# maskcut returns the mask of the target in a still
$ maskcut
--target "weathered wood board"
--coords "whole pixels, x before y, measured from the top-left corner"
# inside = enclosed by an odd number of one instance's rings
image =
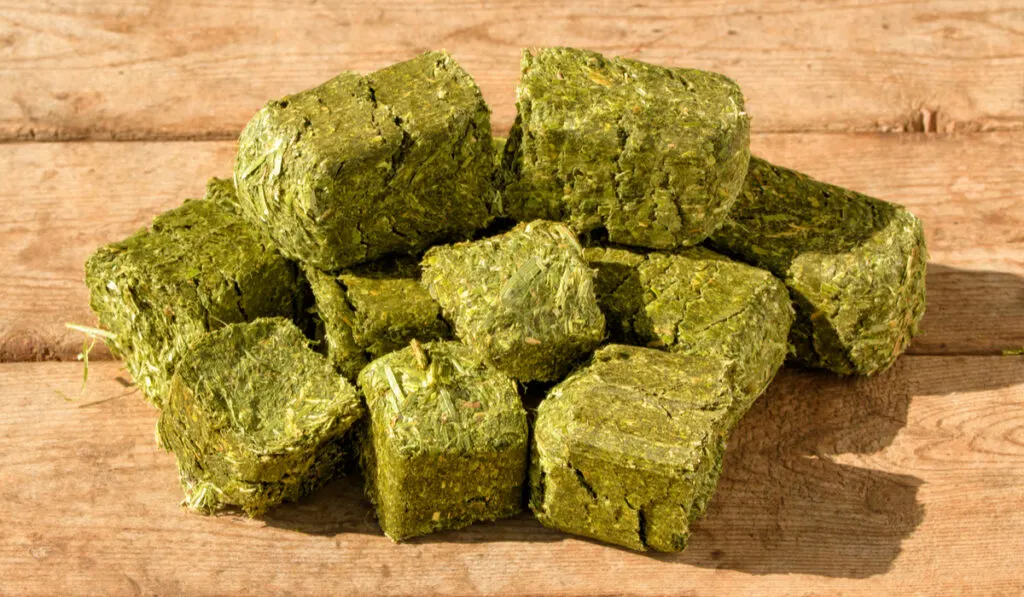
[[[719,70],[743,85],[756,131],[886,131],[1019,130],[1024,127],[1020,3],[1013,0],[931,0],[892,2],[873,0],[785,0],[761,4],[725,0],[617,2],[427,0],[423,2],[323,1],[241,3],[231,0],[187,0],[15,2],[6,0],[0,24],[0,110],[0,139],[231,139],[266,100],[317,84],[343,70],[369,71],[429,49],[448,48],[475,76],[494,111],[495,130],[507,130],[514,117],[514,90],[521,47],[568,44],[660,63]]]

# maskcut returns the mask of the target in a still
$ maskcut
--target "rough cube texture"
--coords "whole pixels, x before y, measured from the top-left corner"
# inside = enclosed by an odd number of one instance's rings
[[[116,336],[108,343],[116,356],[123,358],[138,387],[149,400],[158,406],[162,406],[174,368],[189,345],[206,333],[224,325],[269,316],[299,317],[301,299],[295,266],[283,258],[267,238],[257,233],[244,221],[214,201],[188,201],[180,207],[155,217],[150,227],[122,241],[101,247],[86,263],[86,279],[90,292],[90,304],[101,325]]]
[[[247,125],[241,136],[234,174],[242,213],[265,229],[289,257],[330,272],[392,253],[418,252],[437,242],[464,239],[488,223],[493,159],[488,108],[472,78],[445,52],[430,52],[365,76],[346,72],[318,87],[268,103]]]
[[[306,337],[288,320],[276,318],[229,325],[200,339],[187,354],[173,377],[167,408],[161,413],[160,428],[164,441],[177,460],[187,507],[206,514],[232,505],[255,517],[285,500],[293,500],[317,488],[333,476],[344,455],[347,433],[366,412],[354,387],[335,372],[327,360],[310,349]]]
[[[790,337],[798,364],[824,368],[843,374],[873,374],[889,367],[911,342],[925,309],[925,275],[927,254],[921,222],[904,208],[817,180],[753,157],[748,178],[736,204],[720,230],[711,238],[713,247],[768,270],[785,281],[795,303],[797,315]]]
[[[486,364],[463,343],[437,342],[424,345],[417,344],[377,359],[363,370],[358,378],[370,413],[370,425],[362,440],[361,458],[368,496],[373,501],[381,527],[390,539],[397,541],[439,530],[461,528],[474,522],[509,517],[521,511],[522,487],[526,471],[528,435],[526,419],[514,381]]]
[[[788,336],[795,316],[786,286],[769,272],[728,258],[703,247],[695,247],[673,254],[656,252],[641,256],[631,253],[622,256],[620,249],[588,250],[588,258],[595,259],[599,278],[613,286],[606,295],[598,294],[608,321],[615,321],[614,327],[626,342],[681,353],[725,359],[734,363],[737,377],[743,381],[746,390],[756,397],[764,391],[784,361],[788,351]]]
[[[238,213],[238,199],[236,190],[233,179],[225,179],[213,177],[208,180],[204,197],[205,200],[215,203],[233,212]]]
[[[598,346],[604,335],[604,318],[597,304],[593,287],[593,273],[583,259],[580,245],[568,227],[558,223],[536,221],[518,225],[507,233],[477,241],[433,248],[424,256],[422,281],[454,326],[456,335],[499,369],[520,381],[553,381],[562,378],[576,362]]]
[[[424,342],[448,337],[451,333],[441,316],[440,307],[420,284],[418,263],[408,258],[380,260],[344,271],[337,276],[310,269],[306,273],[312,289],[321,326],[318,336],[322,337],[328,356],[342,374],[353,381],[368,361],[406,346],[414,339]]]
[[[685,548],[691,522],[704,513],[717,483],[727,436],[750,398],[732,382],[729,365],[720,359],[674,354],[654,349],[612,344],[599,349],[590,363],[553,388],[538,409],[532,448],[530,475],[530,507],[545,526],[638,550],[679,551]]]
[[[578,233],[605,228],[612,243],[663,249],[699,244],[720,224],[743,183],[749,157],[749,124],[740,87],[722,75],[690,69],[669,68],[621,58],[606,58],[592,51],[564,48],[547,48],[523,54],[521,81],[517,90],[518,115],[507,142],[505,163],[511,178],[502,192],[503,208],[510,217],[523,221],[537,218],[566,221]]]

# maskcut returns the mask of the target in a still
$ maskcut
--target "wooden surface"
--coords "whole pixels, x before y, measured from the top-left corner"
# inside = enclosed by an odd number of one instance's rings
[[[465,1],[242,2],[238,0],[0,0],[0,447],[0,594],[455,594],[992,595],[1024,594],[1024,357],[996,356],[1024,344],[1024,5],[1021,0],[846,0],[578,2]],[[924,333],[890,372],[871,380],[839,379],[820,373],[784,371],[732,439],[720,488],[684,555],[640,555],[547,531],[527,516],[394,546],[379,535],[355,478],[337,480],[327,490],[257,521],[232,517],[206,518],[182,512],[172,457],[157,449],[153,437],[154,412],[135,394],[122,370],[101,348],[93,354],[88,387],[81,396],[81,364],[49,361],[73,359],[83,340],[63,327],[67,321],[91,324],[81,265],[94,248],[141,228],[158,212],[202,192],[206,177],[230,172],[237,132],[267,99],[316,84],[342,69],[370,70],[430,48],[446,47],[474,74],[492,107],[495,132],[506,131],[512,120],[520,47],[550,44],[576,45],[663,63],[709,68],[729,74],[743,86],[753,120],[752,149],[770,160],[907,206],[924,220],[931,256]]]
[[[375,0],[323,1],[156,0],[28,1],[2,0],[4,32],[0,36],[0,87],[9,90],[0,101],[0,139],[162,139],[233,138],[265,100],[314,85],[343,70],[369,71],[429,49],[447,47],[474,75],[494,109],[496,129],[507,130],[514,116],[513,99],[521,47],[569,44],[656,62],[718,70],[736,79],[743,87],[757,126],[766,131],[1018,130],[1024,129],[1024,57],[1020,53],[1021,3],[1013,0],[777,0],[770,3],[711,0],[680,2],[674,0],[553,2],[549,0],[381,2]]]

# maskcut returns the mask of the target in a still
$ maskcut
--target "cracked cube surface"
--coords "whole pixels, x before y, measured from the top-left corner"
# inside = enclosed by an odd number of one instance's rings
[[[720,230],[710,238],[714,248],[770,271],[785,282],[796,306],[796,318],[790,337],[798,364],[825,368],[841,374],[873,374],[889,367],[911,342],[925,309],[925,275],[927,255],[922,223],[905,208],[825,183],[754,157],[740,197]]]
[[[634,254],[620,255],[621,249],[590,251],[589,257],[599,270],[598,276],[609,283],[602,298],[607,318],[629,343],[681,353],[725,359],[734,363],[737,378],[743,380],[749,393],[755,397],[764,391],[786,358],[789,332],[794,318],[790,297],[785,285],[768,271],[736,261],[702,247],[695,247],[672,254],[655,252],[642,256]]]
[[[234,174],[241,213],[265,229],[289,257],[328,272],[393,253],[414,253],[438,242],[465,239],[488,222],[493,162],[489,111],[473,79],[445,52],[430,52],[364,76],[345,72],[315,88],[268,103],[247,125],[241,136]]]
[[[200,339],[188,353],[173,376],[167,407],[162,413],[159,424],[165,444],[176,455],[186,506],[204,514],[234,505],[251,516],[258,516],[274,505],[306,495],[331,478],[344,458],[347,433],[366,412],[353,385],[337,374],[326,359],[309,348],[308,341],[293,323],[276,317],[227,326]]]
[[[570,230],[561,223],[536,221],[518,226],[506,233],[476,241],[432,248],[424,255],[422,281],[454,326],[455,334],[497,368],[520,381],[554,381],[565,375],[573,364],[597,347],[604,335],[604,318],[597,304],[593,287],[593,273],[583,259],[581,247]]]
[[[269,240],[215,201],[192,200],[155,218],[150,226],[126,239],[100,248],[86,263],[86,281],[90,291],[90,305],[101,325],[115,335],[107,342],[116,356],[123,358],[141,392],[159,408],[163,404],[174,368],[190,344],[206,333],[224,325],[269,316],[297,317],[301,309],[296,268],[279,253]]]
[[[505,214],[522,222],[536,218],[566,221],[577,233],[606,228],[610,242],[656,249],[671,249],[700,243],[721,223],[743,182],[749,157],[749,124],[740,87],[722,75],[697,70],[663,67],[623,58],[607,58],[595,52],[568,48],[546,48],[523,53],[521,81],[517,89],[518,116],[507,141],[505,166],[509,171],[502,195]]]
[[[328,356],[342,374],[353,381],[368,361],[406,346],[414,339],[424,342],[449,337],[449,330],[441,315],[440,307],[420,283],[418,263],[410,258],[380,260],[349,269],[336,276],[307,268],[307,275],[314,297]]]
[[[731,380],[729,366],[720,359],[674,354],[654,349],[612,344],[598,350],[590,363],[553,388],[537,410],[530,470],[530,507],[545,526],[639,550],[680,551],[686,547],[690,523],[704,513],[717,484],[726,440],[744,404],[751,400]]]
[[[370,424],[362,438],[361,460],[369,499],[374,503],[381,528],[390,539],[397,541],[440,530],[461,528],[476,521],[493,520],[514,515],[521,510],[522,486],[526,472],[528,435],[526,417],[514,380],[487,365],[465,345],[455,342],[435,342],[423,345],[417,343],[377,359],[363,370],[358,379],[370,413]]]

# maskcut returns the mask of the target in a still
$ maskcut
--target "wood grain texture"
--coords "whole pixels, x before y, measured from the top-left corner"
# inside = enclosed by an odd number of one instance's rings
[[[344,69],[366,72],[430,49],[447,48],[474,74],[493,109],[495,131],[506,131],[514,118],[514,90],[521,47],[568,44],[665,64],[692,66],[724,72],[742,84],[757,131],[886,131],[1019,130],[1024,128],[1024,20],[1017,0],[788,0],[752,4],[725,0],[618,2],[447,0],[254,2],[231,0],[23,0],[1,0],[0,13],[0,139],[231,139],[266,100],[320,83]]]
[[[1024,521],[1024,357],[905,357],[883,376],[869,380],[843,380],[824,374],[784,371],[737,429],[726,455],[725,472],[707,517],[698,523],[688,551],[680,555],[641,555],[548,531],[526,515],[396,546],[379,534],[355,477],[342,478],[311,498],[279,508],[264,520],[191,515],[181,510],[173,457],[157,449],[152,432],[157,413],[117,381],[118,363],[95,364],[86,393],[72,403],[59,394],[78,396],[80,367],[72,363],[0,364],[0,594],[247,595],[253,593],[375,595],[409,594],[576,595],[628,594],[809,595],[1011,595],[1024,590],[1018,547]]]
[[[755,134],[753,149],[769,159],[804,170],[816,176],[907,205],[924,220],[933,264],[929,280],[929,308],[921,335],[912,350],[932,354],[990,353],[1024,345],[1024,207],[1019,188],[1024,178],[1024,161],[1009,156],[1024,155],[1024,133],[996,133],[974,136],[789,134]],[[233,142],[167,142],[159,143],[25,143],[0,145],[0,170],[8,174],[0,193],[0,205],[10,206],[0,213],[0,330],[0,360],[71,359],[81,350],[82,336],[64,329],[65,321],[94,324],[83,279],[83,262],[98,246],[122,238],[147,224],[156,213],[179,204],[183,198],[201,196],[207,176],[229,174],[235,157]]]

